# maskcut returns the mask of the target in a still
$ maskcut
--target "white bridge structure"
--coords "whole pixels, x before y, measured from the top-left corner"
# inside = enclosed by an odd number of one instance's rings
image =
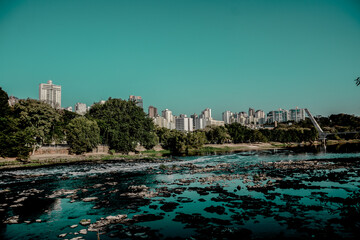
[[[328,133],[323,131],[320,126],[310,112],[306,107],[305,110],[305,111],[309,117],[314,126],[318,132],[319,136],[319,140],[323,141],[325,144],[327,136],[332,135],[349,134],[360,133],[358,132],[344,132]]]

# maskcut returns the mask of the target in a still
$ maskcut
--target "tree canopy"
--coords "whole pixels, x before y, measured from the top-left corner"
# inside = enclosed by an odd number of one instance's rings
[[[135,151],[136,146],[140,144],[149,149],[156,145],[156,137],[154,131],[155,128],[153,122],[143,111],[143,109],[135,105],[134,101],[127,101],[119,99],[113,99],[109,98],[104,104],[97,103],[92,106],[87,116],[97,122],[100,129],[101,143],[109,145],[109,148],[118,152],[127,153],[131,151]]]
[[[70,147],[70,153],[81,154],[86,152],[90,152],[92,149],[96,148],[100,141],[100,130],[96,122],[97,121],[92,121],[83,117],[78,117],[71,120],[67,126],[67,142]]]

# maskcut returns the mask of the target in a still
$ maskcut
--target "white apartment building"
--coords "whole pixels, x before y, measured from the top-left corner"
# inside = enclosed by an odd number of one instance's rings
[[[85,103],[76,103],[75,106],[75,111],[76,113],[81,115],[85,115],[87,111],[87,108]]]
[[[234,114],[230,111],[226,111],[222,113],[222,120],[223,120],[225,124],[231,124],[231,119],[233,115]]]
[[[225,126],[224,121],[214,120],[215,119],[210,119],[206,121],[206,126],[224,126],[224,124]]]
[[[300,109],[297,107],[294,109],[290,109],[289,112],[289,116],[290,120],[297,122],[302,121],[300,120],[305,120],[305,109]]]
[[[60,109],[61,107],[61,86],[59,85],[54,85],[51,80],[48,80],[48,82],[39,84],[39,100],[49,104],[50,105],[54,108]]]
[[[182,115],[182,116],[175,119],[175,122],[176,130],[182,131],[189,132],[193,131],[193,119],[191,118],[186,117],[186,115]]]
[[[203,112],[202,110],[202,113],[200,117],[203,118],[208,119],[212,119],[211,114],[211,109],[210,108],[206,108]]]
[[[206,126],[206,122],[204,118],[197,117],[195,120],[195,130],[202,129],[204,129]]]
[[[270,111],[267,115],[267,121],[268,123],[272,123],[276,121],[277,122],[284,122],[289,121],[289,112],[290,111],[279,108],[281,109],[274,111]]]

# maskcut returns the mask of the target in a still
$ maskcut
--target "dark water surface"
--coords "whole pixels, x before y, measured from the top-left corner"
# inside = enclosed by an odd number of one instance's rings
[[[360,146],[353,144],[323,148],[302,148],[296,149],[233,153],[217,155],[184,157],[162,165],[158,163],[125,163],[79,164],[0,172],[0,239],[96,239],[98,229],[100,239],[164,239],[168,238],[191,239],[231,239],[292,238],[307,239],[360,238]],[[108,216],[116,216],[120,214],[127,214],[125,219],[83,226],[78,223],[83,219],[90,219],[92,224]],[[78,232],[83,229],[92,230],[82,234]],[[62,238],[59,234],[67,234]]]

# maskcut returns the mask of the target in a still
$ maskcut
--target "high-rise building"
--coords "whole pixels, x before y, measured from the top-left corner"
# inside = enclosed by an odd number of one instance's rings
[[[154,106],[149,106],[148,109],[148,114],[150,118],[154,118],[158,115],[157,108],[153,107]]]
[[[280,122],[284,122],[289,121],[289,112],[290,111],[279,108],[281,109],[274,111],[270,111],[267,115],[267,122],[269,123]]]
[[[231,122],[231,118],[233,114],[231,111],[226,111],[222,113],[222,118],[225,124],[230,124]]]
[[[87,108],[85,103],[76,103],[75,106],[75,111],[76,113],[81,115],[85,115],[87,111]]]
[[[257,124],[263,125],[265,122],[265,112],[261,110],[257,110],[255,113],[255,117]]]
[[[189,132],[193,131],[193,120],[192,118],[188,118],[186,115],[182,114],[181,114],[179,118],[178,116],[175,120],[175,125],[177,130],[181,131],[185,131]]]
[[[211,109],[207,108],[203,111],[202,110],[201,118],[204,118],[210,120],[212,118],[211,115]]]
[[[305,120],[305,109],[300,109],[297,107],[294,109],[290,109],[289,112],[289,120],[297,122],[302,121],[300,120]]]
[[[137,96],[131,95],[129,97],[129,101],[134,101],[137,106],[143,108],[143,98],[142,100],[141,96]]]
[[[199,118],[197,114],[195,112],[194,114],[190,116],[193,120],[193,129],[196,129],[196,120]]]
[[[171,121],[173,118],[172,113],[173,112],[168,109],[166,109],[162,111],[162,117],[169,121]]]
[[[255,115],[255,110],[253,108],[249,108],[248,114],[250,118],[250,116],[253,116]]]
[[[50,79],[47,83],[43,83],[39,84],[39,100],[49,104],[50,105],[54,108],[61,108],[61,86],[59,85],[54,85]]]

